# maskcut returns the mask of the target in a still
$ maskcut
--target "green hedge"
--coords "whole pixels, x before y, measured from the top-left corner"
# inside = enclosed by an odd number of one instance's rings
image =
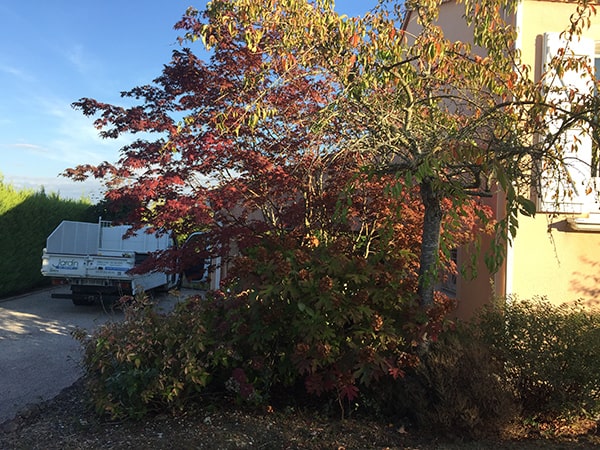
[[[0,298],[20,293],[50,283],[40,273],[42,250],[45,246],[47,237],[62,220],[72,220],[95,221],[93,208],[90,202],[84,199],[76,201],[62,199],[56,194],[47,194],[43,191],[19,190],[8,184],[0,178]]]
[[[506,425],[515,422],[531,428],[531,432],[544,431],[549,434],[555,425],[574,423],[583,416],[596,421],[600,415],[600,311],[586,308],[578,303],[554,305],[545,298],[525,299],[510,298],[500,300],[481,311],[476,320],[466,323],[458,323],[456,328],[443,333],[438,340],[423,348],[419,356],[419,364],[405,372],[405,376],[392,383],[380,383],[373,389],[371,403],[381,410],[383,416],[407,418],[420,428],[432,432],[465,437],[473,437],[500,430]]]
[[[525,415],[536,419],[548,417],[588,414],[597,417],[600,411],[600,311],[590,310],[578,303],[558,305],[553,305],[544,297],[525,300],[514,298],[499,303],[484,311],[480,319],[480,329],[492,352],[498,360],[503,362],[505,378],[517,395]]]

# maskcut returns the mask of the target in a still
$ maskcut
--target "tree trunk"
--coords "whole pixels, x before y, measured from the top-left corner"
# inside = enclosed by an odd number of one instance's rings
[[[434,289],[435,285],[438,280],[437,272],[439,253],[442,216],[441,203],[441,199],[438,193],[434,191],[431,180],[424,180],[420,186],[422,200],[424,207],[424,221],[422,231],[422,238],[420,262],[418,288],[419,301],[421,306],[425,308],[432,305],[434,300]]]

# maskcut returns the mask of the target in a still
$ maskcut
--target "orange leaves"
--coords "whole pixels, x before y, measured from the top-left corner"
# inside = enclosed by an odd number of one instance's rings
[[[282,56],[281,61],[282,59],[283,68],[286,72],[297,65],[297,60],[293,53],[291,52],[285,52]]]
[[[429,54],[428,56],[432,59],[434,59],[438,57],[443,57],[444,55],[445,46],[443,41],[438,40],[438,41],[433,42],[429,49]]]
[[[357,60],[357,56],[356,54],[352,54],[348,62],[348,65],[351,69],[354,66]]]

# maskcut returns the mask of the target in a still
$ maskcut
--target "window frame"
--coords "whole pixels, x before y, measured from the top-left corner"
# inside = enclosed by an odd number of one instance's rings
[[[599,211],[598,199],[600,190],[600,178],[593,175],[598,175],[598,161],[593,161],[594,147],[600,139],[596,139],[593,132],[586,131],[582,128],[574,128],[569,131],[570,135],[577,134],[577,139],[582,143],[573,150],[563,149],[566,159],[572,158],[574,162],[567,170],[569,175],[575,182],[571,187],[568,181],[559,179],[543,171],[537,184],[537,211],[541,213],[566,214],[585,214]],[[593,60],[596,71],[600,71],[600,41],[595,41],[589,38],[584,38],[576,43],[568,43],[576,56],[586,56]],[[556,49],[566,42],[558,32],[549,32],[543,34],[542,45],[542,69],[541,73],[545,73],[547,65],[552,57],[556,55]],[[565,140],[562,145],[569,147],[574,140]],[[557,191],[560,198],[556,199]],[[560,79],[562,85],[564,80]],[[548,126],[552,126],[550,121]]]

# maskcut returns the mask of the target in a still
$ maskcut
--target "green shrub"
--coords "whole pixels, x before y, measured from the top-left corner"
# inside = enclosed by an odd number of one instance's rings
[[[127,306],[125,321],[104,324],[90,337],[81,329],[75,335],[84,345],[84,365],[93,403],[97,412],[116,418],[130,417],[139,418],[151,412],[167,409],[183,409],[187,403],[197,399],[197,395],[206,387],[210,379],[206,357],[207,336],[202,321],[200,298],[193,297],[177,305],[175,311],[169,314],[159,314],[147,302],[145,297],[139,296],[134,299],[125,299],[133,302]]]
[[[416,425],[441,432],[466,436],[496,429],[511,420],[518,418],[540,420],[582,415],[598,415],[600,409],[600,314],[583,308],[580,304],[553,306],[544,299],[523,300],[511,299],[486,308],[476,320],[440,335],[440,339],[419,353],[419,364],[407,370],[405,377],[393,383],[383,384],[370,392],[371,398],[368,403],[380,409],[380,413],[387,416],[394,415],[412,419]]]
[[[587,310],[578,304],[555,306],[542,297],[531,300],[510,299],[484,311],[480,319],[482,332],[497,358],[505,363],[505,378],[515,391],[527,416],[556,416],[600,412],[600,313]]]

